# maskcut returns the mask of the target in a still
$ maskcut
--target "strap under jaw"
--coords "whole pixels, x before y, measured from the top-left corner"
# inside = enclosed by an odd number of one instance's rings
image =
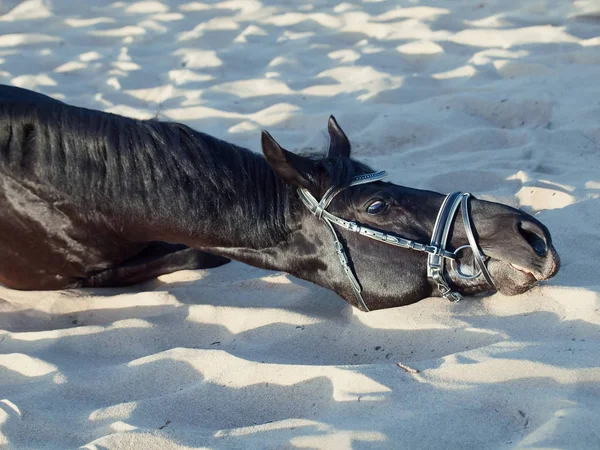
[[[353,221],[348,221],[331,214],[326,210],[336,196],[345,189],[332,187],[323,196],[319,202],[306,188],[299,188],[298,192],[301,200],[311,213],[326,224],[332,235],[334,242],[334,247],[344,271],[351,283],[356,296],[359,309],[366,311],[370,311],[362,296],[362,288],[348,258],[346,250],[333,225],[333,223],[345,229],[384,243],[400,247],[428,253],[427,270],[428,277],[434,280],[442,296],[453,302],[459,301],[462,297],[459,293],[452,290],[444,275],[444,263],[446,259],[456,260],[456,252],[446,251],[446,246],[450,229],[459,206],[462,204],[462,216],[468,239],[476,261],[489,284],[494,286],[484,261],[482,251],[478,248],[469,218],[468,203],[471,194],[458,192],[447,195],[438,213],[430,244],[427,245],[389,233],[376,230]],[[387,176],[385,170],[355,177],[348,187],[379,181]]]

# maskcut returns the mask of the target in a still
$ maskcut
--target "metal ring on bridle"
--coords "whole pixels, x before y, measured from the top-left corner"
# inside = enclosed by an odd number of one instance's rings
[[[467,244],[457,248],[454,252],[455,258],[450,260],[452,269],[457,273],[459,277],[465,279],[469,280],[477,278],[482,274],[482,270],[480,268],[477,273],[471,274],[467,274],[463,273],[461,269],[461,265],[458,259],[458,253],[464,249],[472,249],[470,245]]]

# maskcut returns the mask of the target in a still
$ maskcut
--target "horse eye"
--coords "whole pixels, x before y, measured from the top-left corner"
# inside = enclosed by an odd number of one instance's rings
[[[387,205],[388,204],[381,200],[376,200],[369,204],[367,208],[367,213],[371,215],[376,215],[381,213],[386,210]]]

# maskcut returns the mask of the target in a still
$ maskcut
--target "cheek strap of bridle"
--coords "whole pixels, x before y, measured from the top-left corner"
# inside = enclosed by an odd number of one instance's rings
[[[351,284],[356,296],[358,308],[364,311],[370,311],[362,296],[362,288],[348,258],[346,249],[341,241],[333,225],[333,223],[345,229],[387,244],[428,253],[428,277],[432,278],[436,283],[441,295],[451,301],[456,302],[462,298],[460,294],[452,291],[444,275],[444,263],[445,259],[455,260],[457,251],[453,252],[446,250],[446,243],[453,220],[458,208],[462,202],[462,215],[468,239],[476,261],[481,271],[490,285],[494,286],[484,261],[482,251],[478,248],[469,218],[468,203],[471,194],[456,192],[447,196],[438,213],[430,244],[426,245],[413,240],[403,238],[393,234],[381,232],[352,221],[348,221],[332,214],[325,210],[336,196],[348,187],[379,181],[387,176],[385,170],[355,177],[347,187],[341,188],[329,188],[319,202],[306,188],[299,188],[298,192],[301,200],[311,213],[325,223],[330,231],[334,241],[334,247],[343,269]]]
[[[305,188],[299,188],[298,191],[300,197],[305,206],[319,219],[325,223],[330,231],[333,238],[335,251],[341,264],[343,270],[350,281],[356,297],[358,308],[367,313],[369,310],[362,296],[362,288],[348,258],[346,249],[344,245],[340,240],[338,235],[332,223],[351,231],[360,233],[361,227],[358,223],[344,220],[326,211],[326,209],[337,195],[346,188],[340,188],[330,187],[322,197],[321,201],[317,201],[315,197]],[[381,180],[387,176],[386,171],[379,171],[374,173],[361,175],[353,178],[349,187]]]

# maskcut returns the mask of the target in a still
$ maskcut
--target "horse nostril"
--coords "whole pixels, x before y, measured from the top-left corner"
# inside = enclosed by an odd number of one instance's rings
[[[545,236],[543,232],[539,227],[534,224],[530,222],[521,222],[519,225],[519,232],[528,243],[538,256],[545,257],[547,253],[547,247],[546,240]]]

